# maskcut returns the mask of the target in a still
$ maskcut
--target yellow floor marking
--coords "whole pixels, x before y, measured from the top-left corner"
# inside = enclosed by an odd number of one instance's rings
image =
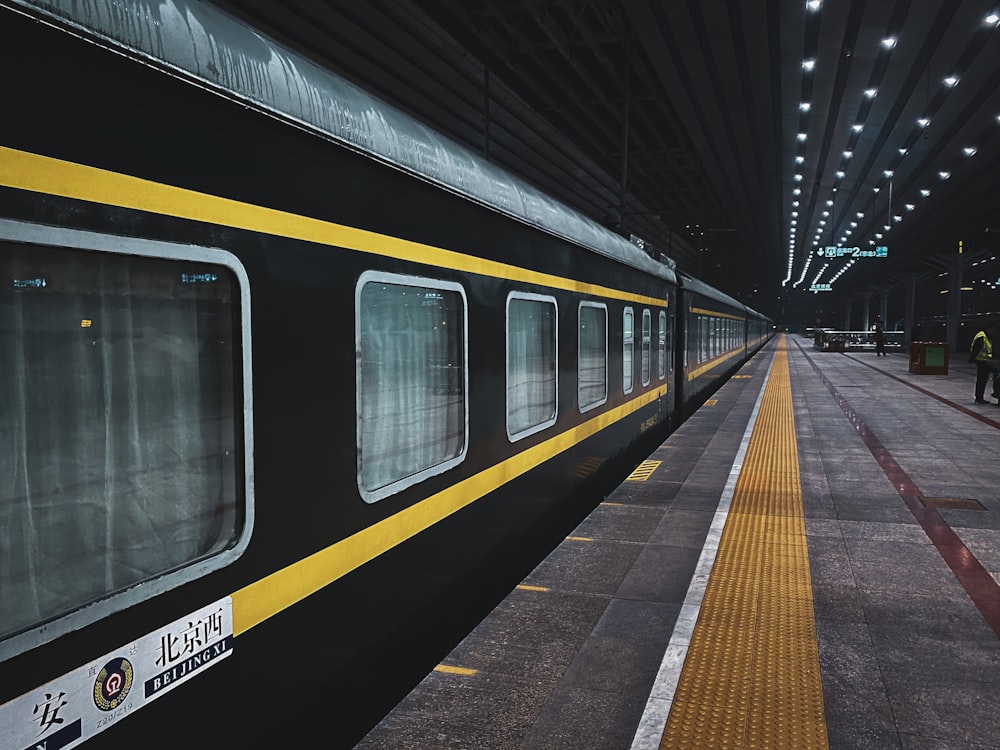
[[[566,537],[567,540],[592,542],[594,539],[589,537],[575,536],[570,536]]]
[[[541,592],[549,591],[550,590],[546,587],[537,586],[524,584],[520,584],[515,587],[522,590]]]
[[[782,338],[737,484],[719,549],[661,741],[660,750],[682,748],[792,748],[799,750],[828,748],[804,522],[787,356]]]
[[[626,481],[646,481],[663,462],[659,460],[646,460],[639,464],[626,479]]]
[[[717,405],[718,401],[718,399],[708,399],[706,400],[704,405],[707,406],[713,406]]]
[[[452,666],[443,664],[439,664],[433,669],[435,671],[452,674],[466,675],[467,676],[477,674],[478,670],[474,669]]]

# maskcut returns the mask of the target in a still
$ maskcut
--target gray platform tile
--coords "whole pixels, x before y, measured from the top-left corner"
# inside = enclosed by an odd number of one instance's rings
[[[833,467],[828,463],[826,469],[827,484],[830,492],[835,501],[842,498],[851,498],[874,501],[880,499],[889,500],[898,498],[898,493],[890,480],[880,468],[876,470],[845,464]]]
[[[902,644],[912,638],[923,637],[940,640],[953,639],[996,641],[996,637],[976,607],[963,592],[953,595],[943,595],[929,586],[927,596],[910,592],[894,592],[859,590],[859,594],[873,638],[880,642],[885,639],[895,639]]]
[[[1000,573],[1000,535],[993,528],[972,528],[953,525],[953,529],[969,550],[986,570],[992,573]]]
[[[927,534],[912,515],[907,522],[899,523],[873,522],[857,521],[840,521],[840,529],[846,544],[850,547],[854,541],[890,542],[920,544],[931,544]]]
[[[836,544],[832,543],[811,554],[809,558],[811,576],[816,585],[823,583],[838,584],[848,583],[857,588],[854,566],[845,551],[837,548]]]
[[[715,471],[698,466],[687,478],[677,500],[688,494],[706,495],[715,496],[717,505],[718,500],[726,486],[727,475],[720,472],[716,466]]]
[[[955,632],[944,638],[913,634],[902,640],[896,635],[873,629],[872,637],[880,666],[883,672],[897,679],[907,679],[952,682],[970,682],[988,686],[991,692],[1000,694],[1000,640],[983,637],[964,638],[961,632]],[[976,636],[982,636],[981,630],[976,629]]]
[[[555,591],[535,591],[515,589],[473,631],[479,638],[552,650],[573,652],[593,629],[609,603],[609,598],[584,594]]]
[[[717,510],[722,493],[722,489],[692,489],[687,483],[669,507],[671,511],[704,511],[713,513]]]
[[[555,693],[517,748],[523,750],[619,750],[628,748],[631,743],[635,727],[640,719],[645,702],[632,697],[600,690],[571,689]]]
[[[608,502],[620,502],[638,507],[658,508],[662,512],[663,508],[672,504],[683,487],[683,480],[661,480],[657,482],[655,493],[644,487],[630,487],[623,495],[617,490],[606,498]]]
[[[653,683],[674,623],[680,610],[679,605],[668,605],[646,602],[616,600],[611,604],[592,634],[579,651],[560,682],[559,691],[585,689],[619,693],[633,697],[637,703],[644,703]]]
[[[618,589],[641,550],[641,546],[636,544],[603,541],[567,540],[561,544],[525,579],[525,583],[557,589],[561,591],[610,596]]]
[[[994,499],[985,499],[979,496],[979,501],[986,506],[987,510],[983,511],[960,510],[940,508],[937,510],[945,520],[957,531],[961,528],[988,530],[992,535],[997,536],[996,532],[1000,531],[1000,503]]]
[[[566,644],[563,640],[549,637],[533,638],[519,642],[513,640],[513,633],[504,631],[492,636],[481,635],[478,628],[449,653],[442,663],[453,666],[479,670],[544,683],[555,684],[569,666],[580,643]]]
[[[551,686],[481,672],[472,676],[432,672],[420,684],[419,688],[407,696],[357,747],[366,750],[383,747],[396,748],[393,743],[403,739],[419,747],[444,748],[468,750],[497,750],[516,747],[547,699]]]
[[[812,593],[814,616],[820,628],[822,623],[864,625],[868,622],[857,590],[851,582],[845,583],[830,583],[814,584]]]
[[[617,598],[652,602],[681,604],[684,600],[693,574],[701,553],[701,549],[690,547],[676,547],[651,544],[644,547],[624,580],[615,594]]]
[[[898,734],[894,732],[871,730],[863,727],[849,726],[827,726],[828,750],[902,750],[901,740]]]
[[[907,679],[897,681],[888,679],[889,697],[900,733],[938,740],[943,744],[952,743],[995,745],[1000,737],[1000,694],[993,686],[962,681]]]
[[[894,732],[896,728],[890,704],[875,657],[875,652],[866,626],[862,624],[822,622],[816,627],[824,698],[824,711],[828,727],[836,727],[856,736],[863,736],[868,733]]]
[[[835,539],[843,541],[843,533],[841,530],[841,521],[835,519],[811,517],[807,515],[805,522],[807,538],[807,542],[811,551],[814,541],[819,542],[826,539]]]
[[[913,515],[902,501],[888,503],[882,500],[878,499],[850,497],[835,500],[837,518],[842,521],[859,521],[893,523],[905,524],[913,520]]]
[[[849,540],[847,544],[852,561],[853,576],[860,590],[868,592],[909,595],[933,594],[938,597],[962,597],[964,593],[958,580],[940,557],[936,549],[930,545],[907,545]],[[898,549],[902,545],[908,549]],[[881,552],[877,547],[882,544]]]
[[[953,741],[943,741],[939,739],[903,734],[901,737],[903,750],[1000,750],[1000,742],[993,744],[971,744]]]
[[[610,504],[606,502],[598,506],[573,532],[573,536],[583,536],[608,541],[645,543],[650,537],[663,515],[663,509],[652,507],[641,507]]]
[[[715,514],[715,507],[703,510],[685,509],[671,507],[664,514],[649,540],[650,544],[664,545],[680,547],[688,547],[700,550],[702,546]],[[706,504],[711,500],[711,496],[706,496]],[[718,500],[716,496],[715,501],[717,506]]]
[[[808,496],[803,496],[803,509],[807,517],[820,518],[835,520],[838,518],[836,507],[825,498],[816,498]]]

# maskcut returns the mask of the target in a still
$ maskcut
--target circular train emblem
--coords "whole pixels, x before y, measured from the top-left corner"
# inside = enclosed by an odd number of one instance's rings
[[[133,667],[127,659],[120,657],[116,657],[107,663],[98,674],[94,686],[93,695],[95,704],[101,711],[111,711],[118,707],[130,691],[133,680]]]

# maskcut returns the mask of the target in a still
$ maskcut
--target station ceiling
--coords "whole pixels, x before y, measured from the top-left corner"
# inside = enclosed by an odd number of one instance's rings
[[[780,320],[817,299],[868,297],[900,286],[907,276],[936,274],[960,246],[970,262],[1000,250],[1000,34],[997,0],[619,0],[286,0],[281,3],[218,0],[216,4],[532,182],[586,214],[676,260],[677,266]],[[885,247],[886,257],[829,257],[828,247],[858,248],[858,256]],[[813,284],[830,284],[832,291],[810,292]]]

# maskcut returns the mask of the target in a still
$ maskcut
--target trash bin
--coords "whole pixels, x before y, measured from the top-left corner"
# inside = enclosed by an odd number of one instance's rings
[[[947,343],[941,342],[925,342],[917,341],[910,344],[909,372],[916,374],[948,374],[948,362],[949,348]]]

